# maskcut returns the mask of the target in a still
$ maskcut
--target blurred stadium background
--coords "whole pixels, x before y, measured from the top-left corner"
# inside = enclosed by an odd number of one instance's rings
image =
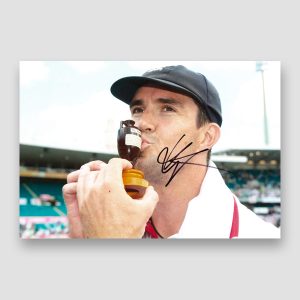
[[[20,236],[23,238],[66,238],[68,233],[67,210],[62,195],[62,188],[66,181],[67,174],[72,171],[80,168],[81,165],[89,161],[99,159],[106,162],[115,155],[60,149],[41,147],[30,145],[21,145],[20,146],[20,209]]]
[[[183,64],[196,71],[203,72],[216,86],[222,99],[223,121],[221,139],[213,150],[212,159],[220,169],[229,170],[221,172],[228,186],[244,204],[262,218],[280,227],[281,215],[280,179],[280,62],[155,62],[151,61],[143,62],[91,62],[74,61],[32,62],[20,62],[20,193],[19,197],[20,237],[25,239],[44,238],[67,238],[68,230],[67,213],[62,194],[62,187],[66,182],[67,174],[89,161],[98,159],[106,162],[113,157],[117,157],[116,144],[117,131],[120,121],[130,117],[127,105],[113,98],[109,91],[111,84],[120,77],[140,74],[149,69],[172,64]]]

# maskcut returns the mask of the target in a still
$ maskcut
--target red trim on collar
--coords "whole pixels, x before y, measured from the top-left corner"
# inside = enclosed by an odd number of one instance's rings
[[[149,219],[146,225],[145,229],[145,233],[148,234],[149,237],[153,239],[158,239],[159,237],[152,223],[151,219]]]
[[[239,214],[237,204],[235,197],[233,197],[234,199],[234,209],[233,214],[232,225],[230,235],[230,239],[235,238],[233,237],[238,237],[239,229]]]

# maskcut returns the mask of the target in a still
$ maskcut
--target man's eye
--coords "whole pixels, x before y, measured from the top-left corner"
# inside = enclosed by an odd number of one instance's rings
[[[132,114],[138,114],[143,112],[143,109],[140,107],[136,107],[132,109]]]
[[[174,112],[175,110],[170,106],[164,106],[163,109],[164,112]]]

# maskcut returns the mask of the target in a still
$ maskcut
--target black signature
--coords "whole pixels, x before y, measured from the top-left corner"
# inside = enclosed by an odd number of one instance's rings
[[[178,173],[184,166],[185,164],[196,165],[214,168],[228,172],[231,172],[224,169],[222,169],[204,164],[195,163],[189,162],[194,156],[198,154],[210,150],[207,148],[202,150],[191,154],[179,157],[180,154],[182,153],[194,143],[192,142],[191,142],[185,146],[182,150],[174,156],[175,157],[170,158],[173,152],[182,139],[185,137],[185,133],[178,141],[169,154],[169,148],[167,147],[163,148],[161,152],[159,154],[157,158],[157,162],[162,165],[161,171],[162,173],[166,173],[173,169],[172,175],[170,177],[166,185],[165,184],[166,188]],[[185,159],[186,157],[186,161],[180,161],[181,159]],[[163,156],[164,154],[164,156],[161,162],[161,156]]]

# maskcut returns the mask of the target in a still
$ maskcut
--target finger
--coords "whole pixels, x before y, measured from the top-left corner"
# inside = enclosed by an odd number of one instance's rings
[[[63,186],[63,190],[64,200],[66,204],[68,211],[68,215],[69,213],[72,217],[78,208],[77,197],[76,199],[77,187],[77,183],[71,183]]]
[[[103,165],[105,165],[107,164],[99,160],[96,161],[93,161],[89,162],[86,164],[85,165],[89,166],[91,171],[99,171]],[[67,178],[67,182],[69,183],[72,182],[76,182],[78,181],[78,177],[80,173],[80,170],[76,170],[68,174]]]
[[[144,195],[141,199],[143,201],[137,201],[135,202],[139,205],[146,206],[150,218],[159,200],[159,198],[158,194],[154,189],[152,186],[148,186]]]
[[[91,171],[95,171],[100,169],[103,164],[106,164],[102,161],[98,160],[94,161],[91,161],[85,164],[85,165],[89,166]]]
[[[77,194],[78,200],[79,206],[83,200],[83,196],[85,195],[86,187],[86,182],[90,173],[90,167],[87,165],[83,165],[80,170],[80,173],[78,177],[77,190]]]
[[[107,164],[106,164],[98,171],[94,173],[96,173],[94,178],[94,182],[93,183],[98,185],[98,186],[102,184],[104,179],[105,174],[107,166]]]
[[[64,185],[62,189],[63,193],[63,194],[65,201],[68,201],[71,195],[72,198],[75,194],[76,196],[77,188],[77,183],[75,182],[73,183],[69,183]]]
[[[73,171],[73,172],[68,174],[67,179],[67,183],[77,182],[78,181],[79,173],[80,175],[80,170],[75,170],[77,171]],[[97,170],[91,170],[91,173],[95,173],[99,172],[99,170],[95,171]],[[104,162],[103,165],[105,165]]]
[[[107,182],[114,183],[112,182],[119,183],[123,188],[122,172],[123,170],[130,169],[132,168],[132,164],[127,160],[118,158],[112,158],[107,165],[105,172],[105,179],[103,179]]]
[[[64,200],[66,204],[69,218],[69,221],[75,217],[78,216],[78,204],[76,196],[77,190],[77,183],[71,183],[63,186],[63,190]]]
[[[73,182],[75,183],[70,183],[63,186],[63,190],[64,200],[66,204],[67,208],[68,219],[69,229],[69,237],[72,238],[81,238],[85,235],[83,235],[82,226],[80,219],[78,203],[76,195],[77,191],[77,182]]]
[[[88,188],[91,188],[94,184],[100,172],[101,171],[91,171],[88,177],[87,176],[86,184]]]
[[[78,181],[78,177],[80,173],[80,170],[75,170],[77,171],[74,171],[68,174],[67,177],[67,183],[76,182]]]

